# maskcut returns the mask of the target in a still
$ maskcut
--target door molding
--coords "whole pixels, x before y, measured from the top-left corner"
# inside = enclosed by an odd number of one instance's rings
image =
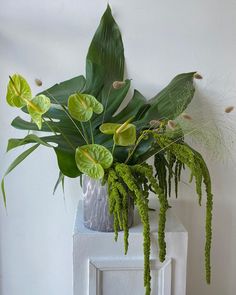
[[[103,272],[108,271],[143,271],[143,259],[138,259],[122,258],[124,259],[104,258],[105,259],[100,258],[98,259],[94,258],[89,260],[89,295],[103,295],[102,289],[103,287],[102,276]],[[150,260],[151,264],[151,270],[158,270],[158,295],[171,295],[171,282],[172,262],[172,258],[167,258],[165,262],[161,263],[156,260]]]

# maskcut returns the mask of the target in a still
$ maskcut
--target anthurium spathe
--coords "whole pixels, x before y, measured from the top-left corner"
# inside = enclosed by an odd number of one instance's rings
[[[31,117],[34,122],[38,127],[40,130],[42,127],[42,115],[47,112],[50,108],[51,103],[49,98],[42,94],[35,97],[27,104],[27,108],[29,113]]]
[[[87,145],[81,146],[76,149],[75,159],[78,169],[82,172],[95,179],[99,179],[103,178],[104,174],[104,169],[107,169],[112,165],[113,161],[113,157],[110,151],[103,146],[96,144],[91,144]]]
[[[31,89],[25,78],[18,74],[14,74],[12,77],[10,76],[10,80],[8,84],[7,91],[6,99],[9,105],[13,107],[21,108],[27,105],[27,110],[33,121],[37,125],[40,130],[42,126],[42,115],[47,112],[50,108],[51,104],[49,98],[42,94],[34,97],[33,99]]]
[[[7,91],[6,99],[8,104],[13,107],[17,107],[20,108],[27,105],[27,102],[32,99],[32,94],[31,89],[29,85],[25,79],[20,75],[18,74],[14,74],[13,77],[9,76],[10,80],[8,84]]]
[[[94,96],[86,94],[77,93],[70,96],[69,95],[68,104],[68,110],[71,116],[75,119],[81,122],[85,122],[90,120],[93,114],[93,112],[97,114],[101,114],[103,111],[103,105],[99,102],[97,100]]]
[[[105,123],[100,126],[100,131],[105,134],[113,134],[113,139],[115,144],[118,145],[123,146],[127,146],[135,144],[136,138],[136,126],[130,123],[130,121],[134,118],[131,118],[122,124],[110,123]]]

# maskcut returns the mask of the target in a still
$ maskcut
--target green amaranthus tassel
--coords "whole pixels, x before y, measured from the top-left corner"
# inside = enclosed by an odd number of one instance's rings
[[[167,197],[163,192],[163,191],[159,186],[157,182],[157,181],[153,175],[153,170],[152,166],[147,164],[148,163],[144,163],[144,164],[132,166],[131,169],[140,174],[145,175],[148,180],[149,181],[152,188],[158,197],[159,199],[160,205],[159,218],[158,233],[159,253],[159,258],[162,263],[165,259],[166,253],[165,230],[166,216],[166,212],[169,207],[167,199]]]
[[[167,150],[174,154],[178,161],[187,166],[190,170],[192,175],[195,179],[196,189],[199,199],[199,203],[201,206],[202,192],[202,182],[204,182],[205,187],[207,196],[206,209],[206,221],[205,228],[206,232],[205,253],[205,262],[206,280],[209,284],[211,280],[211,261],[210,256],[211,252],[212,232],[212,219],[213,201],[213,197],[211,185],[211,180],[209,172],[206,164],[200,153],[199,153],[186,144],[184,143],[179,143],[172,141],[164,135],[161,135],[152,131],[147,131],[147,133],[152,134],[156,140],[158,144],[163,150]]]
[[[114,167],[116,171],[119,176],[127,186],[129,190],[133,193],[135,203],[137,207],[143,226],[143,234],[144,240],[143,244],[144,252],[144,285],[146,289],[146,295],[151,295],[151,283],[150,266],[150,245],[151,247],[150,238],[150,230],[149,217],[148,210],[149,212],[148,204],[145,198],[143,198],[142,189],[139,185],[135,179],[129,166],[125,164],[118,164]]]

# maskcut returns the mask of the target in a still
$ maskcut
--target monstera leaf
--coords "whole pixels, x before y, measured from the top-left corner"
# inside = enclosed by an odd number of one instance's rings
[[[96,179],[101,179],[104,175],[104,169],[108,169],[112,164],[113,160],[113,157],[109,150],[102,146],[97,144],[91,144],[89,145],[85,145],[77,148],[76,151],[75,159],[79,170],[89,176]]]
[[[30,87],[26,80],[20,75],[18,74],[14,74],[10,79],[9,84],[8,82],[7,93],[6,98],[9,105],[13,107],[17,107],[20,108],[26,105],[28,100],[32,99],[32,95]]]
[[[50,108],[51,102],[50,104],[50,99],[44,95],[38,95],[29,102],[31,103],[27,105],[27,108],[30,115],[33,121],[35,122],[39,129],[43,128],[42,127],[42,115],[46,113]]]
[[[103,105],[97,101],[95,97],[91,95],[85,94],[78,93],[71,95],[68,100],[68,110],[71,116],[75,119],[81,122],[86,122],[92,118],[93,112],[97,114],[101,114],[103,111]]]
[[[64,81],[60,83],[56,84],[48,89],[47,89],[39,94],[43,94],[47,96],[51,99],[51,103],[56,104],[67,105],[68,97],[73,94],[77,92],[82,92],[85,86],[86,82],[85,77],[81,75],[65,81]]]
[[[100,131],[105,134],[109,134],[107,135],[113,134],[113,138],[114,142],[116,145],[125,146],[133,145],[135,143],[136,139],[136,126],[132,124],[128,123],[132,120],[130,119],[125,122],[126,123],[121,124],[111,123],[105,123],[100,126]]]
[[[7,151],[9,151],[16,148],[29,143],[37,143],[43,145],[47,147],[53,147],[53,146],[49,144],[41,138],[34,134],[29,134],[24,138],[19,139],[15,138],[13,139],[9,139],[7,147]]]

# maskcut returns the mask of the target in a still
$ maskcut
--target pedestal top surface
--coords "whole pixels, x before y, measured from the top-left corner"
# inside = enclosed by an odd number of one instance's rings
[[[114,235],[114,233],[112,232],[103,232],[93,231],[84,227],[83,222],[83,212],[82,201],[80,201],[78,207],[77,211],[76,216],[74,231],[74,235],[80,234],[99,235]],[[166,227],[165,231],[166,233],[171,232],[187,232],[187,231],[180,221],[174,214],[170,208],[167,212]],[[151,211],[149,212],[150,224],[150,231],[155,234],[158,230],[158,218],[159,210],[155,208],[156,210],[157,211]],[[135,208],[134,220],[134,224],[130,229],[129,234],[135,234],[142,233],[143,231],[143,227],[139,217],[136,210]],[[152,207],[150,203],[151,208],[155,207],[153,205]]]

